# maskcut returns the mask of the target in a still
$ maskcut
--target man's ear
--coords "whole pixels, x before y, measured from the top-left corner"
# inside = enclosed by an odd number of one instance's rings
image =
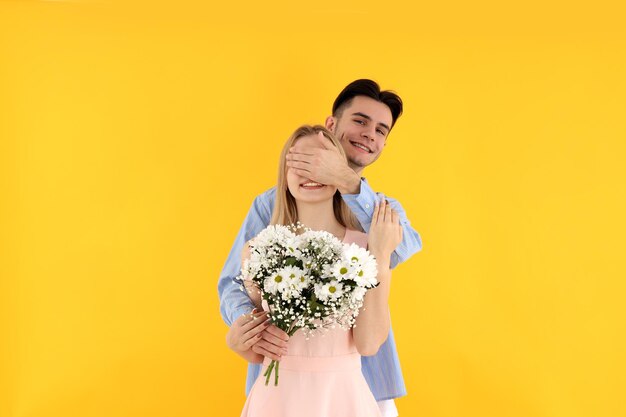
[[[335,117],[331,116],[328,116],[326,119],[325,123],[325,127],[332,133],[334,134],[335,133],[336,121]]]

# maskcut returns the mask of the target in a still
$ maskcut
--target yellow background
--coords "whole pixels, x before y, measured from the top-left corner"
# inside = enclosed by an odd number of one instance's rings
[[[0,12],[0,417],[139,416],[237,416],[244,402],[245,365],[225,348],[225,327],[218,313],[217,280],[229,249],[254,196],[274,184],[279,148],[298,124],[323,122],[337,93],[351,80],[367,76],[398,92],[405,101],[405,113],[393,131],[381,159],[365,173],[374,188],[400,200],[423,239],[425,249],[395,271],[391,299],[393,322],[409,395],[397,401],[401,417],[495,417],[510,416],[617,417],[626,415],[625,221],[626,203],[626,32],[618,2],[434,2],[322,1],[305,6],[297,2],[181,2],[155,3],[90,1],[50,2],[2,1]]]

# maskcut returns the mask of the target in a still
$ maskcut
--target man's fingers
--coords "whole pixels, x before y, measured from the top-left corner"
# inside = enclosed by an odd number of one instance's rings
[[[317,136],[318,140],[318,141],[325,149],[329,149],[334,148],[334,147],[330,140],[326,137],[322,131],[320,131]]]
[[[296,161],[300,162],[311,163],[312,159],[313,159],[314,155],[302,154],[297,154],[293,153],[292,155],[291,153],[286,155],[286,158],[287,162]]]
[[[305,169],[294,168],[290,168],[294,174],[307,178],[309,178],[311,174],[311,172]]]
[[[295,145],[295,146],[291,147],[289,151],[288,155],[299,156],[305,155],[306,156],[314,156],[315,154],[315,148],[308,147]]]
[[[311,168],[311,164],[307,162],[297,161],[287,161],[286,165],[290,168],[296,169],[307,170],[307,171]]]

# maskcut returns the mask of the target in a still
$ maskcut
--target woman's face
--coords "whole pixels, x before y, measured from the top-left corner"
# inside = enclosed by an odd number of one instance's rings
[[[289,190],[293,196],[297,201],[314,203],[331,199],[337,191],[336,187],[327,185],[319,184],[312,181],[309,178],[303,177],[293,172],[288,166],[287,171],[287,181]],[[322,148],[314,136],[309,135],[297,139],[293,144],[301,143],[307,146],[318,148]]]

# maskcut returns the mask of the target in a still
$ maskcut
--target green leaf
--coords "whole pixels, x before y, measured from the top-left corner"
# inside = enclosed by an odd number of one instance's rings
[[[295,257],[287,257],[285,260],[285,264],[288,266],[296,266],[296,265],[298,261]]]

